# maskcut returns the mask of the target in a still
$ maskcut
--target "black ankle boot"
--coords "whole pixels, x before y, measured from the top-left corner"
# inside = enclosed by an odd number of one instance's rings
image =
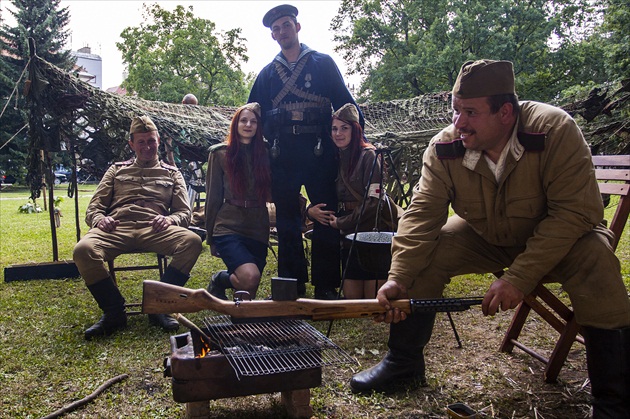
[[[91,293],[101,309],[104,313],[97,323],[93,325],[84,332],[84,336],[86,340],[90,340],[96,336],[107,336],[118,330],[126,328],[127,322],[127,318],[124,307],[125,301],[119,290],[111,278],[108,277],[92,285],[86,286]]]
[[[423,349],[430,339],[435,318],[435,312],[410,315],[406,320],[390,325],[390,331],[388,345],[389,351],[380,363],[367,370],[358,373],[351,379],[350,384],[352,392],[357,393],[372,391],[386,391],[402,383],[415,382],[420,385],[426,385]]]
[[[228,300],[226,293],[226,289],[233,288],[233,286],[230,280],[230,275],[225,269],[214,274],[207,289],[210,294],[220,299],[224,300]]]
[[[630,419],[630,327],[619,329],[601,329],[590,327],[583,327],[583,334],[585,339],[588,373],[591,384],[591,388],[593,412],[593,419]]]

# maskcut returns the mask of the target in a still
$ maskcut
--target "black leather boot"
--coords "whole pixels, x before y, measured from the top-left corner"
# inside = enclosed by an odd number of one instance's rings
[[[435,318],[435,313],[422,313],[409,316],[406,320],[390,325],[390,331],[388,343],[389,351],[380,363],[367,370],[358,373],[351,379],[350,384],[352,392],[357,393],[372,391],[386,391],[400,384],[414,381],[421,385],[426,385],[425,372],[425,365],[423,351],[431,336]]]
[[[591,384],[593,419],[630,419],[630,327],[619,329],[601,329],[590,327],[583,327],[583,334],[585,339],[588,373]]]
[[[179,327],[179,322],[169,314],[149,314],[148,316],[150,323],[159,326],[166,331],[176,331]],[[161,282],[179,286],[184,286],[190,276],[181,272],[173,267],[168,266],[165,271],[161,279]]]
[[[103,314],[99,321],[86,330],[84,334],[86,340],[90,340],[96,336],[106,336],[118,330],[126,328],[127,322],[127,317],[124,307],[125,300],[116,285],[110,277],[109,277],[87,287],[103,312]]]

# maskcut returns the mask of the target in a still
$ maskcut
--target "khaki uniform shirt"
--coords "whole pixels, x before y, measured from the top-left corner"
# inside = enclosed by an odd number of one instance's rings
[[[451,155],[438,156],[439,143],[453,142],[458,136],[452,124],[434,137],[424,154],[422,176],[414,190],[412,202],[401,219],[392,247],[393,258],[389,277],[409,288],[431,262],[431,256],[441,229],[448,217],[449,206],[481,236],[494,246],[524,247],[502,278],[528,294],[545,274],[553,268],[565,257],[577,240],[590,231],[603,220],[603,205],[594,174],[589,147],[574,120],[562,110],[542,103],[522,102],[520,115],[513,136],[515,146],[507,155],[503,171],[497,181],[481,153],[469,150]]]
[[[267,206],[246,208],[225,202],[225,200],[258,201],[258,196],[255,189],[255,181],[252,162],[252,144],[241,144],[238,152],[244,154],[240,160],[247,163],[242,167],[246,172],[249,182],[245,197],[235,197],[232,191],[226,173],[226,144],[220,144],[211,148],[209,154],[206,181],[206,201],[205,206],[207,241],[211,245],[212,236],[235,234],[247,237],[266,244],[269,242],[270,221]]]
[[[161,162],[156,157],[154,161],[142,164],[134,159],[124,162],[116,163],[110,167],[101,180],[88,206],[86,214],[86,223],[93,228],[97,226],[98,222],[106,216],[110,216],[117,220],[124,221],[151,221],[158,215],[168,216],[177,226],[188,227],[191,217],[191,213],[186,184],[181,174],[177,168]]]

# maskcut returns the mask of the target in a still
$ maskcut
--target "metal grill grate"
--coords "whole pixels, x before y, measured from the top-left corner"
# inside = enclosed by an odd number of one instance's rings
[[[213,316],[203,320],[214,343],[218,344],[220,350],[226,357],[239,378],[243,376],[255,376],[300,370],[349,363],[358,363],[354,359],[311,325],[302,320],[286,320],[269,322],[247,323],[233,324],[228,316]]]

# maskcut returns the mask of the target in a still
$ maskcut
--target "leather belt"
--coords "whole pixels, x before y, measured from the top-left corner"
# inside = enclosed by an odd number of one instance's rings
[[[266,202],[265,202],[258,200],[248,200],[228,199],[224,199],[224,202],[234,206],[236,206],[244,208],[261,208],[266,206]]]
[[[299,135],[302,134],[313,134],[321,132],[321,125],[291,125],[289,126],[283,126],[280,131],[285,134]]]

